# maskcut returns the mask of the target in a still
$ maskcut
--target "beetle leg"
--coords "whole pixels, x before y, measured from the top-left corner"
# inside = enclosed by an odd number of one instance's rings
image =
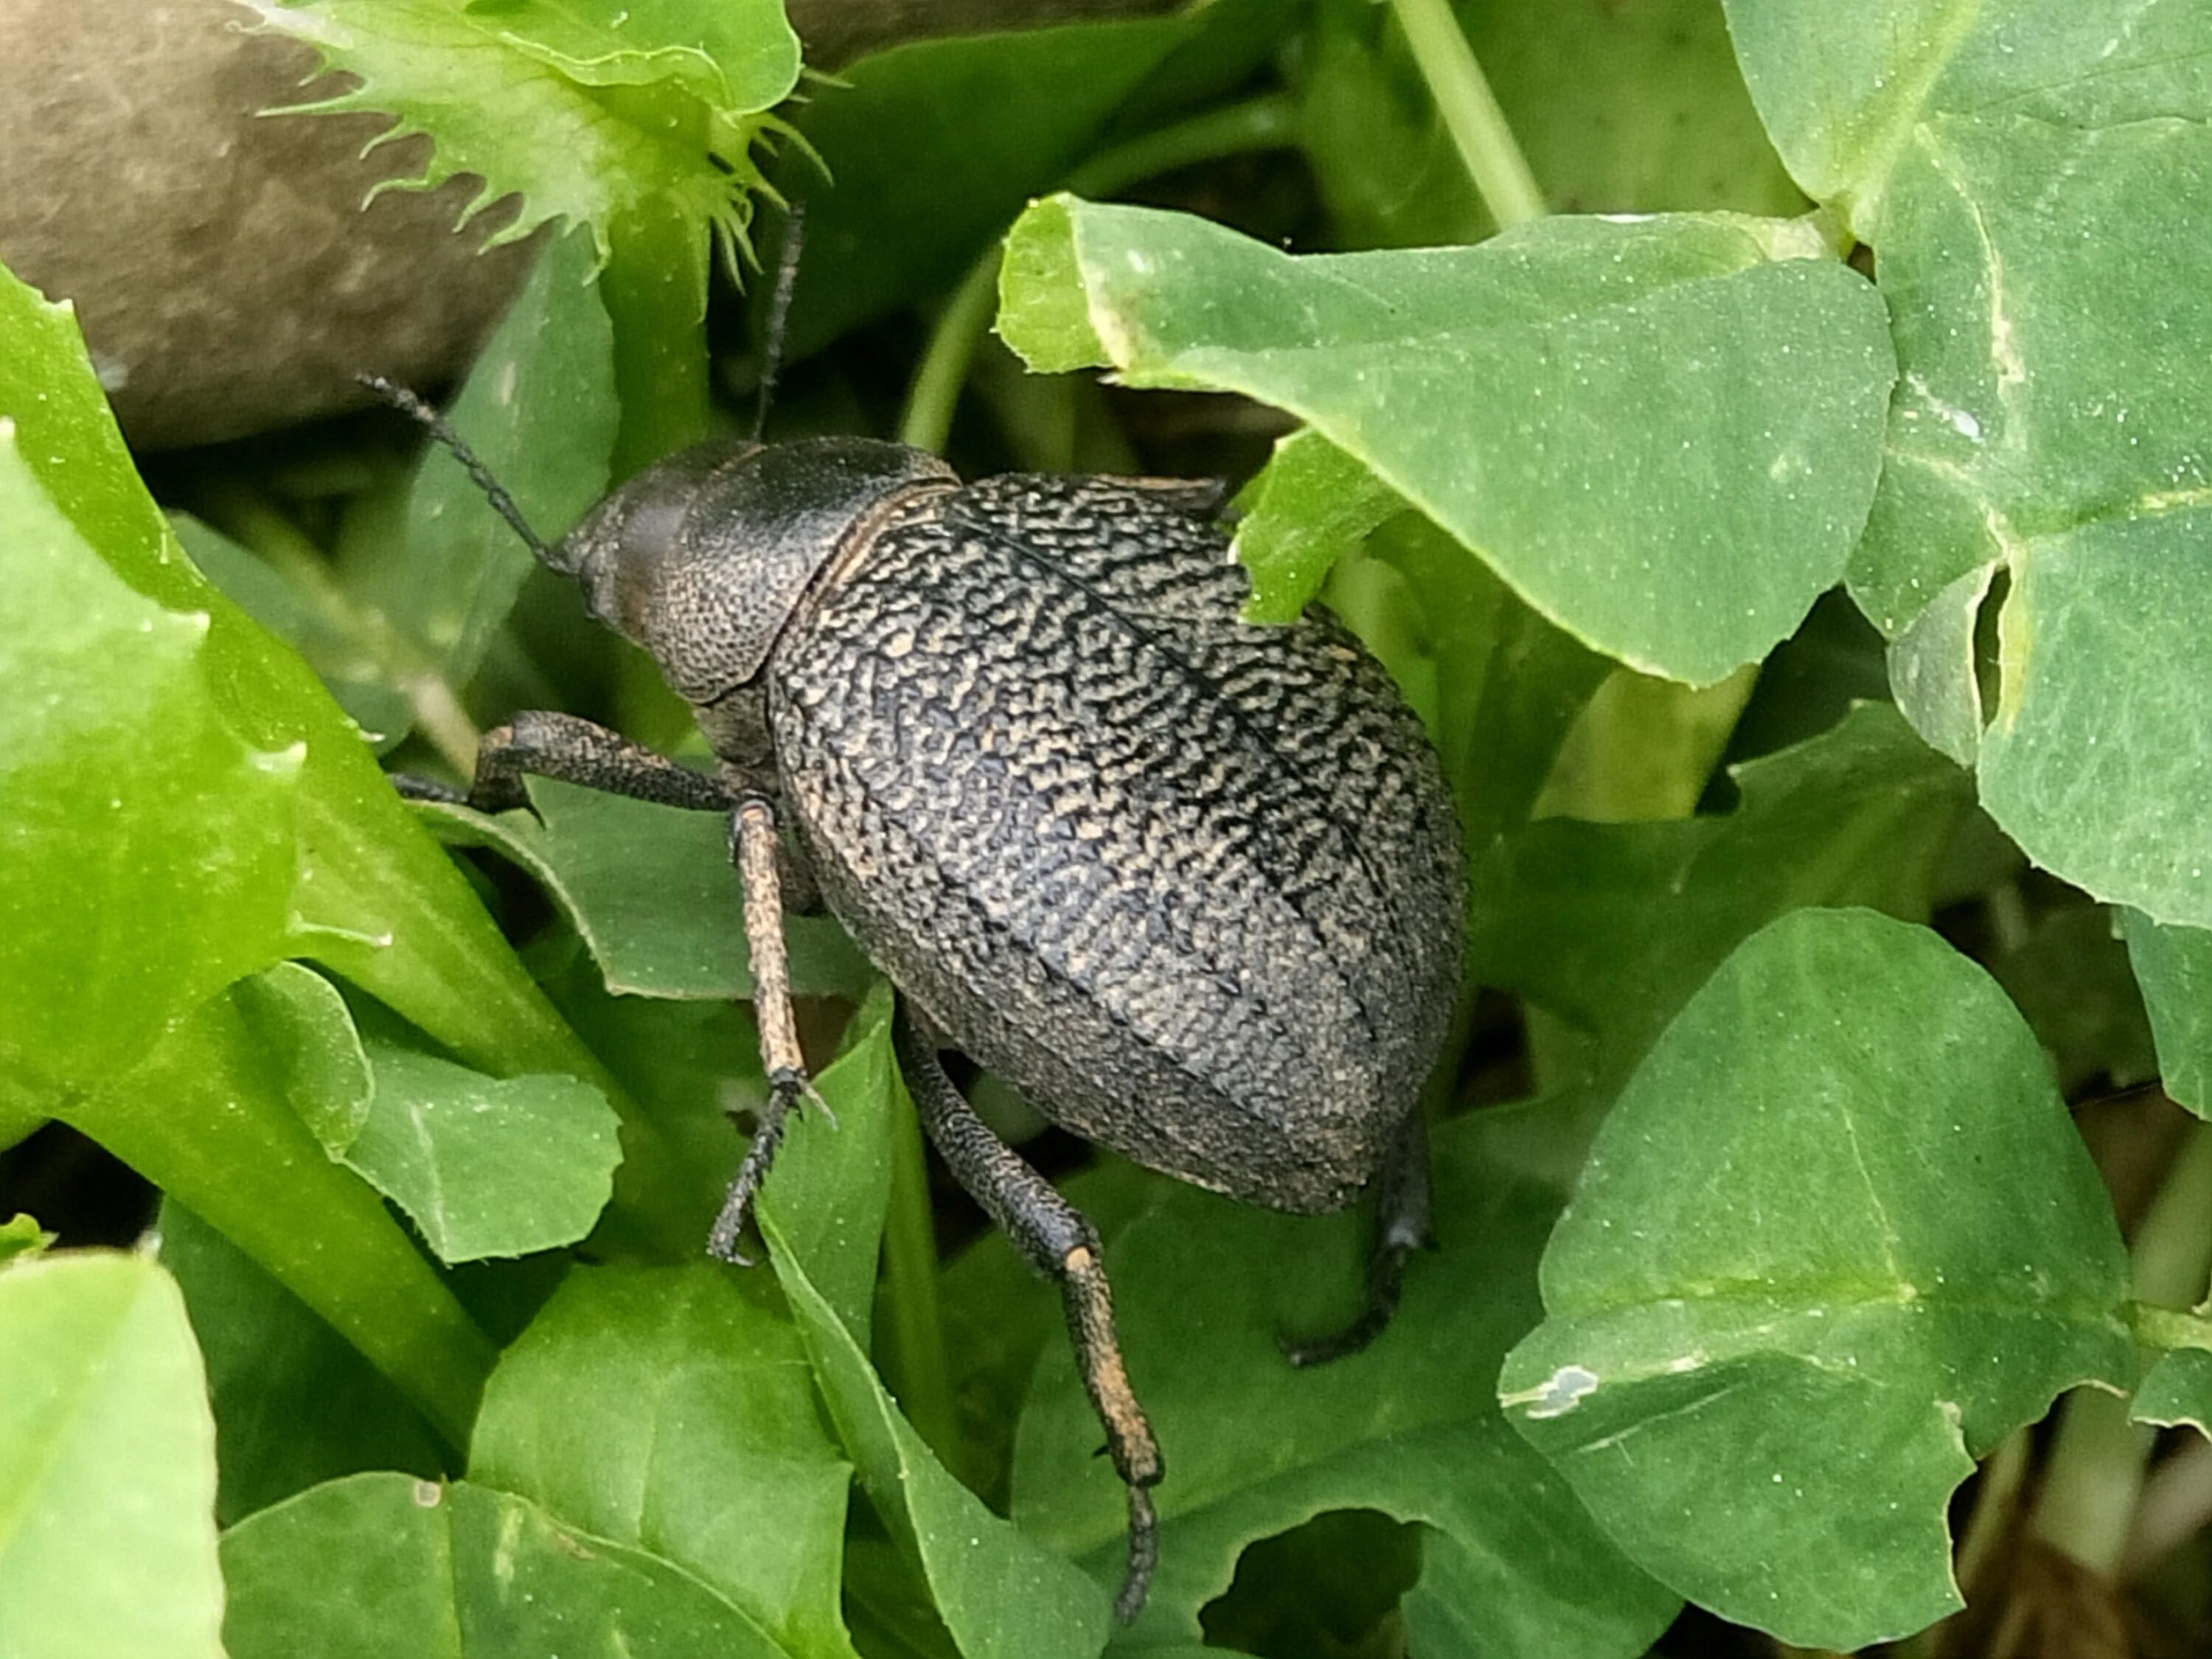
[[[1324,1364],[1360,1352],[1384,1331],[1395,1313],[1401,1296],[1406,1261],[1416,1249],[1432,1248],[1429,1158],[1425,1114],[1416,1106],[1394,1134],[1377,1178],[1376,1231],[1368,1265],[1365,1304],[1360,1314],[1341,1330],[1313,1339],[1283,1340],[1283,1351],[1291,1364],[1303,1368]]]
[[[1058,1282],[1082,1381],[1107,1434],[1107,1449],[1128,1492],[1128,1567],[1115,1601],[1115,1616],[1127,1624],[1141,1610],[1158,1559],[1158,1520],[1147,1490],[1162,1478],[1164,1464],[1156,1440],[1129,1380],[1115,1328],[1110,1288],[1103,1265],[1099,1237],[1090,1221],[988,1128],[955,1087],[939,1059],[939,1045],[901,1004],[894,1039],[901,1067],[927,1134],[964,1188],[977,1200],[1033,1267]]]
[[[524,711],[509,724],[486,733],[479,746],[474,780],[465,795],[434,782],[403,775],[393,780],[404,796],[463,803],[480,811],[496,812],[529,805],[522,781],[526,775],[543,776],[603,792],[693,810],[728,811],[733,804],[731,792],[720,777],[686,768],[617,733],[574,716],[543,711]]]
[[[738,803],[731,822],[732,855],[738,868],[743,886],[744,921],[754,983],[754,1005],[769,1091],[751,1141],[710,1232],[708,1251],[717,1259],[752,1266],[738,1243],[782,1139],[787,1114],[804,1097],[829,1111],[806,1074],[791,1000],[779,872],[779,841],[774,806],[763,797],[748,796]]]

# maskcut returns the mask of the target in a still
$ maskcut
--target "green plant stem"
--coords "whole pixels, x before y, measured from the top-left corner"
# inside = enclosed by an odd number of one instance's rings
[[[1176,123],[1092,157],[1067,175],[1063,187],[1087,196],[1113,195],[1160,173],[1231,155],[1287,146],[1296,140],[1296,111],[1286,96],[1271,94]],[[900,428],[900,441],[918,448],[941,453],[972,361],[994,314],[1001,242],[996,237],[955,289],[940,313],[910,384]]]
[[[2140,1346],[2162,1351],[2191,1347],[2212,1352],[2212,1320],[2197,1312],[2186,1312],[2133,1302],[2129,1310],[2131,1325]]]
[[[995,238],[983,256],[969,270],[939,314],[927,346],[910,384],[899,431],[900,442],[933,453],[941,453],[948,437],[955,410],[975,354],[992,319],[997,296],[1000,244]]]
[[[1218,109],[1165,126],[1088,158],[1066,175],[1064,188],[1084,196],[1116,195],[1145,180],[1173,171],[1233,155],[1291,146],[1297,139],[1297,108],[1286,94],[1271,94]]]
[[[1541,192],[1447,0],[1390,0],[1416,62],[1475,186],[1498,226],[1504,229],[1545,216],[1547,210]]]
[[[957,1470],[963,1454],[939,1309],[938,1250],[927,1164],[917,1115],[902,1088],[896,1091],[900,1105],[892,1139],[891,1184],[884,1241],[884,1279],[879,1309],[884,1323],[885,1382],[913,1426],[940,1460]]]
[[[2134,1519],[2128,1549],[2119,1571],[2124,1579],[2136,1579],[2158,1568],[2172,1552],[2201,1532],[2212,1518],[2212,1443],[2197,1437],[2186,1442],[2148,1474]]]
[[[1956,1576],[1962,1590],[1970,1596],[1995,1559],[2008,1529],[2015,1505],[2027,1476],[2033,1449],[2032,1429],[2024,1426],[2005,1437],[1984,1464],[1973,1509],[1956,1553]],[[1942,1651],[1941,1644],[1930,1651]]]
[[[1710,687],[1693,689],[1621,668],[1599,687],[1565,737],[1530,816],[1567,816],[1600,823],[1651,822],[1692,816],[1757,682],[1758,666],[1749,665]]]
[[[2068,1397],[2033,1518],[2034,1533],[2043,1540],[2104,1575],[2113,1575],[2124,1554],[2143,1483],[2155,1430],[2130,1420],[2128,1400],[2097,1389],[2083,1387]],[[2202,1298],[2212,1266],[2212,1126],[2197,1122],[2139,1228],[2131,1253],[2133,1295],[2150,1310],[2188,1307]]]

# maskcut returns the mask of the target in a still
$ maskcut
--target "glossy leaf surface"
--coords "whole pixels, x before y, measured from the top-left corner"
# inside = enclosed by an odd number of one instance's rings
[[[785,1651],[757,1625],[702,1583],[656,1556],[589,1535],[524,1498],[464,1481],[446,1485],[392,1473],[359,1474],[318,1486],[229,1530],[222,1541],[222,1566],[231,1598],[223,1634],[231,1659],[270,1659],[310,1652],[332,1659],[370,1659],[401,1650],[430,1659],[464,1659],[486,1653],[556,1651],[570,1659],[632,1659],[646,1654],[778,1659]]]
[[[1547,1249],[1541,1277],[1547,1322],[1510,1356],[1498,1383],[1510,1417],[1638,1561],[1703,1605],[1800,1644],[1849,1649],[1920,1628],[1954,1606],[1944,1504],[1978,1455],[2077,1381],[2130,1378],[2125,1261],[2108,1199],[2054,1091],[2035,1040],[1992,982],[1932,934],[1864,911],[1801,911],[1771,924],[1741,946],[1668,1028],[1601,1128],[1575,1198]],[[1704,1518],[1693,1536],[1680,1526],[1686,1502]]]
[[[1717,215],[1538,222],[1474,247],[1292,258],[1197,219],[1061,197],[1035,204],[1009,235],[999,330],[1034,369],[1110,367],[1132,386],[1237,391],[1295,413],[1451,533],[1540,612],[1588,644],[1640,669],[1707,684],[1769,650],[1840,574],[1871,499],[1893,362],[1881,305],[1869,284],[1832,259],[1807,226]]]
[[[215,1557],[215,1437],[198,1353],[174,1283],[150,1261],[106,1253],[66,1253],[0,1267],[0,1588],[6,1650],[41,1659],[99,1659],[121,1652],[157,1659],[220,1659],[223,1584]]]
[[[471,1446],[471,1479],[530,1498],[598,1535],[649,1550],[682,1565],[750,1614],[796,1655],[851,1654],[837,1607],[846,1502],[852,1474],[823,1426],[805,1353],[791,1321],[740,1281],[740,1270],[707,1263],[679,1268],[575,1268],[491,1377]]]

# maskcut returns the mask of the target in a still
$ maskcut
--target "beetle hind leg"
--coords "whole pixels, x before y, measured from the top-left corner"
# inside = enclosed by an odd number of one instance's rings
[[[1345,1358],[1365,1348],[1387,1328],[1400,1300],[1407,1261],[1416,1250],[1433,1248],[1429,1162],[1425,1119],[1417,1106],[1395,1131],[1376,1180],[1377,1209],[1375,1243],[1368,1261],[1364,1306],[1352,1322],[1337,1331],[1309,1339],[1284,1338],[1279,1345],[1292,1366],[1307,1368]]]
[[[939,1059],[939,1045],[902,1004],[894,1030],[897,1057],[926,1132],[958,1180],[1033,1267],[1058,1283],[1082,1381],[1107,1434],[1107,1451],[1128,1492],[1128,1566],[1115,1604],[1116,1615],[1124,1624],[1133,1620],[1144,1604],[1158,1559],[1158,1522],[1148,1491],[1164,1473],[1158,1446],[1130,1382],[1119,1344],[1098,1235],[1089,1220],[985,1125],[955,1087]]]

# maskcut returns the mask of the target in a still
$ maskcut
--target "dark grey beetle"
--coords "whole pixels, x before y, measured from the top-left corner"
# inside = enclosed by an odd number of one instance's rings
[[[1458,826],[1432,750],[1385,672],[1340,625],[1317,614],[1281,629],[1240,622],[1243,586],[1210,520],[1219,495],[1210,484],[1012,476],[966,484],[927,453],[874,441],[715,445],[662,462],[617,489],[555,548],[536,542],[496,486],[478,477],[548,565],[578,580],[594,616],[653,654],[720,757],[715,775],[693,771],[573,716],[527,713],[486,738],[467,802],[486,811],[521,805],[524,773],[731,816],[770,1097],[709,1245],[731,1260],[791,1108],[810,1091],[790,1011],[781,915],[823,901],[900,992],[896,1050],[927,1133],[957,1177],[1038,1269],[1059,1281],[1083,1376],[1129,1496],[1129,1570],[1116,1605],[1125,1620],[1141,1607],[1158,1553],[1150,1488],[1163,1461],[1121,1362],[1096,1231],[972,1113],[939,1060],[951,1046],[1002,1076],[1050,1120],[1164,1173],[1261,1205],[1300,1212],[1336,1210],[1381,1176],[1381,1228],[1362,1319],[1291,1356],[1310,1363],[1358,1347],[1388,1320],[1407,1253],[1425,1241],[1428,1183],[1416,1097],[1443,1042],[1459,987],[1464,881]]]

